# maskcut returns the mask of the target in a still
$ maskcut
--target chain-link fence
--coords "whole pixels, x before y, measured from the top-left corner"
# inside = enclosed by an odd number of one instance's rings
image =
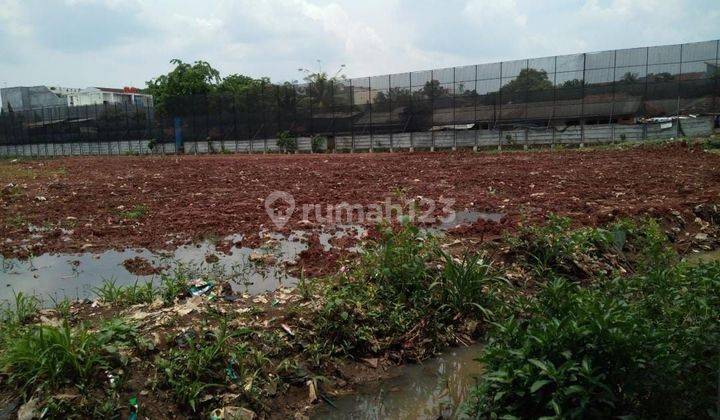
[[[333,81],[323,80],[306,84],[261,84],[234,94],[230,93],[172,98],[156,109],[119,104],[63,108],[45,108],[29,111],[5,113],[0,116],[0,146],[37,144],[52,145],[70,143],[101,144],[144,140],[146,145],[171,145],[173,151],[188,144],[206,144],[206,151],[232,144],[232,150],[273,150],[280,131],[301,139],[323,135],[334,149],[336,141],[350,149],[393,147],[393,141],[413,147],[434,147],[435,136],[422,134],[453,131],[453,147],[461,133],[476,130],[498,132],[518,130],[552,130],[553,137],[571,127],[583,137],[587,127],[599,125],[634,124],[638,118],[669,117],[684,115],[715,115],[720,113],[720,41],[629,49],[520,60]],[[111,145],[103,149],[110,154],[114,150]],[[408,142],[403,135],[415,133]]]

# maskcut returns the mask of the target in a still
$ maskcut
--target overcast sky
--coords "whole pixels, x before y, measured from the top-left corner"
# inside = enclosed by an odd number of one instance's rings
[[[300,80],[299,67],[316,69],[321,59],[323,70],[332,72],[345,63],[347,76],[355,77],[568,53],[707,40],[720,38],[720,5],[717,0],[392,0],[323,1],[315,0],[0,0],[0,86],[45,84],[72,87],[103,86],[144,86],[146,81],[170,70],[169,60],[176,57],[185,61],[207,60],[224,75],[232,73],[271,77],[272,81]]]

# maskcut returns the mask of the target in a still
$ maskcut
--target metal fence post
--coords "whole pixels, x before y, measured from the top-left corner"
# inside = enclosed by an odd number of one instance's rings
[[[679,127],[680,125],[680,119],[679,121],[681,110],[681,100],[683,84],[682,85],[683,65],[683,44],[681,44],[680,49],[680,73],[678,77],[678,89],[676,105],[676,137],[679,137],[680,133]]]
[[[584,108],[585,100],[585,88],[586,68],[586,64],[587,54],[583,52],[583,78],[581,84],[581,139],[580,148],[584,148],[585,134],[585,112]]]
[[[431,152],[434,152],[435,148],[435,131],[431,129],[434,127],[435,118],[434,97],[434,92],[430,88],[430,96],[429,101],[430,99],[431,131]],[[434,70],[430,70],[430,84],[432,85],[434,81]]]
[[[392,93],[391,88],[392,88],[391,77],[388,73],[388,111],[390,127],[392,126],[393,116],[392,97]],[[393,133],[395,131],[391,128],[390,133],[390,152],[393,152]]]
[[[373,114],[374,108],[372,90],[371,77],[368,77],[368,98],[370,110],[369,115],[369,120],[370,120],[369,124],[370,140],[370,153],[374,152],[374,135]]]
[[[502,150],[502,131],[501,127],[502,117],[502,98],[503,76],[503,62],[500,62],[500,75],[499,73],[500,80],[500,84],[497,97],[498,105],[498,114],[496,118],[496,127],[498,130],[498,151]]]
[[[479,136],[480,124],[478,124],[477,110],[478,104],[478,99],[479,95],[477,94],[478,84],[478,65],[474,65],[474,88],[475,94],[473,100],[473,107],[474,115],[473,122],[478,125],[477,130],[475,130],[473,151],[477,153],[479,142]]]
[[[408,124],[406,126],[410,125],[409,122],[413,120],[414,114],[414,100],[412,78],[412,72],[408,72],[409,78],[409,104],[410,110],[408,118],[409,118]],[[410,152],[414,152],[415,148],[414,139],[414,131],[411,125],[410,134]]]
[[[233,93],[232,95],[233,101],[232,109],[233,111],[233,136],[235,139],[235,153],[239,152],[238,136],[237,127],[237,95]]]
[[[457,132],[456,127],[457,123],[456,112],[456,94],[457,96],[456,87],[456,67],[453,67],[453,76],[452,95],[452,99],[453,121],[453,144],[452,149],[454,152],[457,148]]]
[[[351,104],[350,109],[351,119],[350,117],[351,140],[351,144],[350,153],[354,153],[355,149],[355,120],[353,116],[355,109],[354,96],[355,98],[355,87],[353,82],[351,78],[350,83],[350,102]]]

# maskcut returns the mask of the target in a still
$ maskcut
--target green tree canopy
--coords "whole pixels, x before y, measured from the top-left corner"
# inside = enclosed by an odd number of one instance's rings
[[[153,96],[156,109],[159,113],[174,112],[179,104],[175,99],[192,95],[205,95],[215,93],[229,93],[239,95],[251,90],[259,92],[263,84],[270,84],[269,78],[255,79],[245,75],[233,74],[221,79],[220,72],[212,67],[207,61],[196,61],[192,64],[184,62],[178,59],[174,59],[169,62],[176,67],[168,73],[146,82],[147,87],[145,91]]]
[[[511,95],[518,95],[523,94],[528,91],[549,90],[553,88],[553,84],[549,79],[546,71],[534,69],[522,69],[516,78],[501,88],[501,92],[503,97]]]
[[[222,79],[220,83],[217,87],[218,91],[225,93],[232,93],[237,95],[241,95],[251,90],[259,91],[263,86],[271,84],[270,79],[266,77],[264,77],[257,79],[247,76],[239,74],[231,74]]]
[[[333,96],[339,97],[338,100],[344,96],[338,95],[346,88],[344,83],[347,79],[344,74],[340,74],[340,69],[336,74],[331,76],[327,73],[322,71],[314,72],[307,72],[304,80],[307,84],[305,88],[305,102],[310,102],[314,106],[321,108],[329,107],[334,101]]]

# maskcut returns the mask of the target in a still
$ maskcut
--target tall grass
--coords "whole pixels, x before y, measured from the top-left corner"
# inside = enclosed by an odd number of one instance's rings
[[[97,331],[91,331],[82,324],[72,329],[66,320],[59,326],[33,325],[18,331],[11,341],[6,342],[0,355],[0,369],[8,378],[9,382],[24,390],[40,388],[55,388],[63,386],[80,386],[96,381],[98,372],[120,365],[123,360],[119,352],[120,348],[137,347],[138,343],[137,333],[134,326],[122,320],[112,320],[104,322]]]
[[[28,295],[22,292],[13,293],[13,300],[7,304],[5,308],[2,309],[2,321],[6,323],[23,324],[33,317],[38,310],[40,303],[39,299],[33,295]]]
[[[440,305],[438,310],[450,312],[453,316],[470,314],[474,312],[478,312],[489,318],[492,314],[491,308],[494,304],[496,287],[504,283],[503,279],[481,253],[465,253],[461,259],[457,259],[447,252],[439,253],[443,266],[442,270],[430,286],[435,295],[435,299]]]
[[[489,320],[494,302],[494,292],[504,281],[481,255],[469,254],[458,260],[443,251],[436,240],[422,232],[415,226],[405,224],[393,229],[386,227],[376,243],[368,247],[358,265],[346,272],[313,288],[313,292],[323,296],[317,311],[311,315],[313,360],[319,360],[318,355],[348,354],[359,355],[382,352],[400,346],[408,347],[407,357],[421,359],[426,357],[454,340],[456,329],[466,320]]]
[[[142,284],[137,281],[128,286],[118,285],[115,278],[107,280],[104,280],[101,286],[92,290],[102,301],[120,306],[128,306],[143,303],[150,303],[156,298],[156,291],[151,280]]]

